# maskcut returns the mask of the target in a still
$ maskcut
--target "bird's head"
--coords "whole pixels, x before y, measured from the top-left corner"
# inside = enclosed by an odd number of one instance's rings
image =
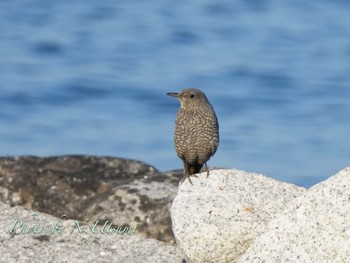
[[[197,107],[201,107],[210,106],[210,104],[206,96],[201,90],[194,88],[183,89],[180,93],[170,92],[166,94],[173,97],[176,97],[180,102],[182,108],[187,109],[196,109]]]

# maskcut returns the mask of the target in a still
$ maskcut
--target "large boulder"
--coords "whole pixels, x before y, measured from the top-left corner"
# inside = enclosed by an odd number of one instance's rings
[[[18,205],[58,217],[65,215],[67,219],[74,219],[92,222],[98,221],[101,226],[107,221],[117,225],[126,225],[139,228],[137,234],[146,237],[150,237],[160,240],[174,243],[169,210],[172,201],[176,194],[178,183],[183,175],[180,171],[162,173],[153,167],[139,161],[120,158],[73,155],[71,156],[36,157],[35,156],[5,157],[0,158],[0,200],[14,207]]]
[[[264,262],[281,262],[298,263],[307,262],[340,263],[350,262],[350,167],[342,170],[334,176],[314,186],[306,193],[293,200],[277,218],[271,221],[265,233],[258,237],[241,258],[239,263]]]
[[[306,192],[304,188],[275,180],[259,174],[250,173],[238,170],[212,170],[207,178],[206,172],[199,174],[197,178],[192,178],[193,185],[187,180],[180,184],[177,195],[174,200],[171,209],[171,217],[176,240],[188,263],[197,263],[213,262],[217,263],[236,262],[247,250],[259,235],[266,231],[269,222],[277,216],[281,211],[287,207],[292,200]]]

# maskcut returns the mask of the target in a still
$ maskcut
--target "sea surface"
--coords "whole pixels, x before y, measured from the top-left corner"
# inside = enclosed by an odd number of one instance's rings
[[[0,155],[35,155],[44,156],[68,154],[82,154],[110,156],[138,159],[150,164],[163,171],[182,168],[182,163],[175,153],[173,142],[174,121],[179,105],[177,100],[164,94],[170,91],[179,91],[187,87],[198,87],[205,92],[216,111],[220,125],[220,145],[216,154],[207,164],[212,167],[236,168],[264,174],[276,179],[309,187],[327,178],[350,164],[350,2],[345,0],[320,0],[316,1],[286,0],[243,0],[239,1],[219,0],[149,0],[145,1],[125,0],[78,0],[74,1],[14,0],[0,2]]]

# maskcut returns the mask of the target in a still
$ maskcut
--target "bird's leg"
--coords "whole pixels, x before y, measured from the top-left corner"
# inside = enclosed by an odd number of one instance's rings
[[[187,177],[189,181],[191,184],[192,185],[193,185],[192,180],[191,182],[190,176],[191,175],[187,174]]]
[[[192,180],[191,182],[190,176],[197,176],[189,171],[191,170],[191,169],[189,165],[185,160],[184,163],[184,167],[185,175],[181,181],[180,180],[181,184],[187,177],[188,179],[191,184],[192,185],[193,185]]]
[[[208,169],[206,161],[205,164],[204,162],[207,174],[207,179],[209,175],[209,170]]]
[[[186,172],[188,171],[185,170],[185,176],[181,179],[180,184],[181,182],[182,184],[183,180],[184,182],[187,177],[188,179],[192,186],[193,184],[190,178],[190,174]]]

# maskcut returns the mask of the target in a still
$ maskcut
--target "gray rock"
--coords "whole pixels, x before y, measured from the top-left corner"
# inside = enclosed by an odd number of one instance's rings
[[[160,240],[174,243],[169,210],[172,201],[175,196],[178,183],[183,176],[183,172],[175,172],[161,173],[151,166],[139,161],[108,157],[99,157],[76,155],[72,156],[40,157],[31,156],[13,157],[0,157],[0,200],[13,206],[19,205],[27,208],[46,213],[59,217],[66,213],[68,219],[73,219],[94,221],[98,220],[101,225],[108,221],[118,225],[137,226],[139,230],[137,234],[146,237],[151,237]]]
[[[188,263],[198,262],[202,263],[209,262],[235,262],[243,254],[259,235],[267,229],[267,224],[288,205],[290,201],[306,192],[306,189],[271,179],[262,175],[236,170],[215,170],[210,172],[209,178],[205,173],[199,174],[198,178],[192,178],[193,186],[187,180],[180,184],[178,192],[171,207],[171,216],[175,237],[180,249],[185,255]]]
[[[1,262],[17,263],[28,262],[112,262],[120,263],[155,262],[163,263],[167,262],[171,263],[180,262],[181,258],[180,254],[176,247],[156,240],[142,238],[138,236],[129,228],[122,228],[118,229],[114,224],[110,228],[101,226],[93,227],[93,222],[84,225],[83,223],[76,220],[64,220],[45,214],[31,210],[27,210],[22,207],[11,207],[7,204],[0,202],[0,248]]]
[[[325,181],[318,184],[313,187],[305,194],[293,200],[283,212],[283,213],[270,223],[267,231],[257,238],[253,244],[241,258],[239,263],[252,262],[289,262],[301,263],[305,262],[342,263],[350,262],[350,167],[342,170],[334,176]]]
[[[170,212],[171,203],[176,194],[176,187],[172,184],[167,183],[165,176],[158,175],[158,178],[164,182],[159,182],[154,180],[140,179],[135,180],[126,185],[114,187],[109,191],[103,195],[99,195],[95,198],[91,202],[84,212],[88,216],[91,221],[99,220],[101,224],[107,220],[111,221],[115,224],[120,225],[127,223],[135,227],[139,228],[142,236],[155,238],[167,242],[174,243],[173,235],[171,227]]]

